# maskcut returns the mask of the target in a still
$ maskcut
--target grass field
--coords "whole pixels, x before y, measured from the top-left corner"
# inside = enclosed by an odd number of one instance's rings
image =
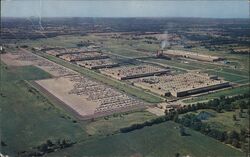
[[[203,122],[207,122],[212,127],[221,130],[231,131],[234,130],[238,132],[240,132],[241,129],[246,128],[244,129],[249,128],[249,117],[247,113],[247,111],[246,109],[242,115],[244,117],[240,118],[239,115],[239,110],[234,111],[236,112],[230,112],[218,113],[214,111],[208,111],[215,115],[215,117],[208,118],[208,119]],[[235,122],[233,119],[233,115],[236,115],[237,119]]]
[[[75,141],[87,136],[84,130],[77,124],[72,122],[74,119],[62,110],[58,108],[52,104],[45,98],[36,91],[36,90],[29,86],[27,82],[22,79],[31,80],[49,77],[48,74],[35,67],[29,66],[20,67],[16,68],[8,67],[2,64],[1,67],[1,93],[0,97],[1,111],[1,139],[7,146],[2,147],[1,152],[13,156],[15,156],[18,151],[28,150],[35,146],[39,145],[44,142],[48,139],[69,139]]]
[[[101,82],[116,88],[133,96],[137,97],[146,101],[150,103],[157,103],[162,101],[163,100],[162,97],[155,95],[151,93],[145,92],[145,90],[129,85],[126,83],[111,78],[107,76],[105,76],[92,70],[87,69],[82,67],[80,67],[74,64],[72,64],[56,57],[50,55],[44,54],[39,54],[42,56],[52,61],[62,65],[66,67],[76,71],[80,73],[95,79]]]
[[[129,113],[114,114],[114,115],[107,116],[103,118],[98,119],[95,121],[86,126],[86,131],[91,135],[97,135],[110,134],[115,133],[119,131],[119,129],[124,127],[129,126],[135,123],[141,123],[147,120],[152,119],[157,117],[157,116],[149,112],[145,111],[133,111]]]
[[[50,74],[34,66],[30,66],[14,67],[8,67],[3,63],[1,61],[1,71],[3,74],[1,76],[1,81],[6,81],[23,80],[33,80],[49,78],[52,76]]]
[[[107,156],[111,157],[118,156],[133,156],[140,157],[144,156],[161,157],[173,157],[177,152],[183,155],[189,155],[193,157],[209,156],[218,157],[235,156],[239,157],[244,155],[243,153],[230,147],[223,144],[215,140],[190,129],[185,129],[191,136],[180,136],[179,133],[178,124],[171,122],[166,122],[158,125],[155,125],[131,132],[130,133],[118,134],[99,139],[99,140],[84,141],[68,149],[66,149],[60,152],[52,153],[47,155],[48,157],[67,156]]]
[[[229,111],[225,111],[221,113],[219,113],[211,109],[204,109],[193,112],[189,112],[191,113],[198,114],[203,111],[204,111],[210,114],[212,116],[205,120],[203,120],[203,122],[208,123],[211,128],[220,129],[218,130],[225,131],[232,131],[234,130],[240,133],[240,130],[249,128],[249,115],[247,114],[247,110],[243,110],[244,112],[242,115],[242,117],[239,117],[239,114],[240,110],[233,111],[227,112]],[[236,121],[234,120],[233,119],[233,115],[236,115]]]
[[[215,98],[217,98],[221,96],[231,96],[240,94],[249,93],[250,89],[249,85],[246,85],[238,87],[222,90],[212,93],[189,99],[183,101],[183,102],[188,103],[194,103],[200,101],[204,101],[209,100]]]
[[[222,70],[206,70],[205,72],[212,75],[216,75],[223,78],[227,81],[238,83],[243,82],[241,81],[249,80],[249,77],[248,76],[235,74],[233,73],[225,72]]]

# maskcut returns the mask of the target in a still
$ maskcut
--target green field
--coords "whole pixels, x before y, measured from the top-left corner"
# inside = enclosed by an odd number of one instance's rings
[[[1,73],[2,73],[1,77],[1,81],[6,81],[23,80],[33,80],[49,78],[52,76],[49,73],[45,72],[42,70],[33,66],[29,66],[15,67],[8,67],[3,63],[1,61]]]
[[[203,111],[209,113],[211,116],[206,119],[207,120],[202,120],[203,122],[208,123],[211,128],[217,129],[221,131],[236,131],[240,133],[240,130],[249,128],[249,116],[246,109],[244,110],[243,111],[242,117],[239,117],[239,114],[240,110],[232,111],[225,111],[221,113],[218,113],[217,111],[210,109],[201,109],[203,110],[198,110],[194,112],[190,112],[186,114],[192,113],[197,114],[198,114]],[[233,115],[236,115],[236,121],[234,120],[233,119]]]
[[[136,156],[140,157],[144,156],[161,157],[173,157],[177,152],[183,155],[189,155],[193,157],[209,156],[218,157],[234,156],[243,157],[244,155],[243,153],[230,147],[223,144],[213,139],[199,133],[200,132],[193,131],[187,128],[186,131],[191,136],[180,136],[179,134],[178,127],[179,125],[173,122],[167,122],[155,125],[148,127],[128,133],[124,133],[106,137],[101,139],[88,141],[84,141],[68,149],[59,152],[53,153],[47,155],[48,157],[67,156],[107,156],[111,157],[116,156]]]
[[[205,72],[212,75],[216,75],[220,77],[224,78],[224,80],[232,82],[239,83],[243,81],[248,81],[249,79],[249,77],[244,75],[239,75],[234,73],[224,72],[223,69],[221,70],[206,70]]]
[[[240,94],[249,93],[250,89],[249,85],[243,85],[245,86],[236,87],[223,90],[218,91],[216,92],[204,95],[203,95],[189,99],[185,100],[183,100],[183,102],[188,103],[194,103],[200,101],[206,101],[211,99],[220,97],[221,96],[231,96]]]
[[[74,141],[78,140],[87,135],[81,127],[77,124],[73,123],[74,119],[62,110],[50,103],[47,99],[42,96],[34,89],[28,85],[28,82],[22,80],[31,80],[43,78],[50,77],[47,73],[35,67],[30,66],[18,67],[7,67],[1,63],[1,93],[0,97],[1,111],[1,140],[8,146],[3,146],[1,152],[13,156],[19,151],[29,150],[31,147],[39,145],[48,139],[70,139]]]
[[[219,113],[210,110],[209,113],[211,112],[214,116],[214,117],[209,118],[203,122],[207,122],[212,127],[221,130],[231,131],[234,130],[238,132],[240,132],[241,129],[245,128],[249,128],[249,117],[247,113],[247,110],[244,110],[244,113],[241,115],[244,117],[240,118],[239,115],[239,110],[237,110],[234,112],[227,112]],[[237,119],[235,122],[233,119],[233,115],[236,115]]]
[[[96,121],[93,122],[86,126],[86,132],[91,135],[101,135],[106,134],[104,135],[116,133],[118,132],[120,128],[125,128],[123,127],[129,126],[135,123],[141,123],[146,121],[157,117],[157,116],[149,112],[145,111],[135,111],[128,113],[116,114],[104,117],[105,118],[101,118]]]

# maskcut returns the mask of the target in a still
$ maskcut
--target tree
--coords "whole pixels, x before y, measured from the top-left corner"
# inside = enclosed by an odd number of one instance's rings
[[[247,107],[247,103],[245,101],[241,100],[239,103],[239,107],[242,109],[248,108]]]
[[[179,118],[178,117],[178,113],[176,113],[173,118],[174,123],[175,122],[178,122]]]
[[[47,140],[46,143],[49,147],[53,146],[54,145],[51,140]]]
[[[176,153],[175,156],[176,157],[180,157],[180,153]]]
[[[233,139],[232,141],[232,145],[237,148],[240,148],[241,146],[239,141],[237,140],[239,139]]]
[[[236,115],[233,115],[233,120],[236,121],[237,119],[236,120]]]
[[[47,152],[48,151],[48,147],[47,144],[42,144],[40,148],[40,151],[43,152]]]
[[[220,100],[224,100],[225,99],[225,95],[221,95],[220,98]]]
[[[165,115],[168,115],[169,112],[166,108],[165,113]]]
[[[184,126],[181,125],[179,131],[180,131],[180,135],[183,136],[185,136],[186,135]]]
[[[228,136],[229,136],[230,139],[237,139],[238,141],[239,137],[239,134],[235,131],[231,131]]]
[[[242,118],[243,118],[242,112],[239,112],[239,117]]]
[[[244,111],[241,107],[240,109],[240,112],[243,113],[244,113]]]

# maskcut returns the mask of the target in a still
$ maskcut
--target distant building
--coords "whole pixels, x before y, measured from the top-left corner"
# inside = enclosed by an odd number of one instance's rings
[[[192,59],[202,61],[212,62],[224,60],[224,58],[220,58],[222,57],[208,55],[200,54],[192,52],[177,50],[166,50],[168,51],[163,51],[163,55],[165,55],[169,57],[189,58]]]

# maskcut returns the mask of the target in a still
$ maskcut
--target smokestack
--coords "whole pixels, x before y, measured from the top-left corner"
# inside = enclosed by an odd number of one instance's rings
[[[164,33],[162,37],[161,48],[161,50],[165,50],[163,49],[167,46],[169,46],[168,37],[168,32],[166,31],[164,31]]]
[[[166,46],[166,41],[164,39],[161,43],[161,51],[162,49],[163,51]]]

